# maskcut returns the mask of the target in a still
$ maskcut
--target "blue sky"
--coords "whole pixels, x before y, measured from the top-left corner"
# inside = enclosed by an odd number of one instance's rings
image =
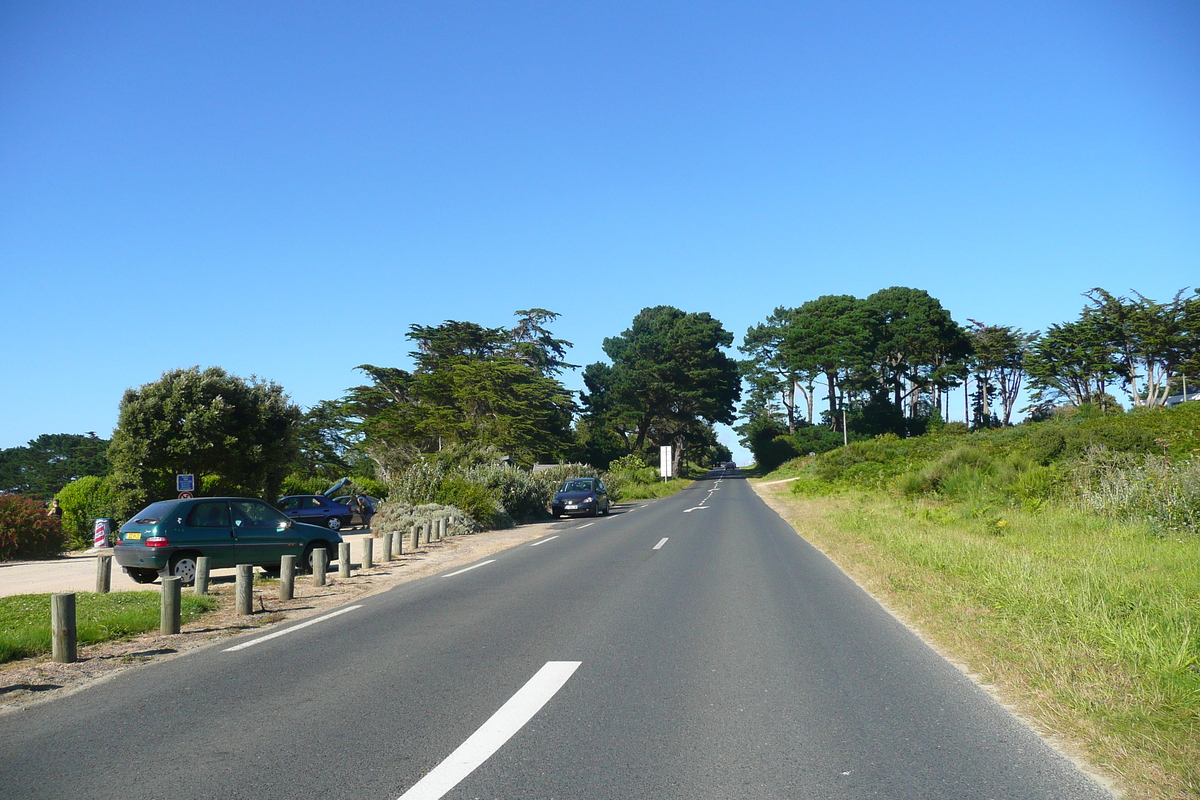
[[[711,313],[738,337],[776,308],[836,292],[863,296],[895,284],[926,289],[965,324],[968,318],[1032,330],[1076,317],[1091,286],[1163,299],[1200,283],[1200,3],[1177,2],[519,3],[82,3],[0,2],[0,272],[6,304],[0,319],[0,448],[20,445],[42,433],[112,433],[122,392],[178,367],[214,365],[276,381],[306,407],[362,382],[358,363],[408,367],[407,326],[453,319],[507,326],[518,308],[543,307],[563,314],[553,330],[574,343],[574,363],[600,361],[602,338],[621,333],[642,307],[664,304]]]

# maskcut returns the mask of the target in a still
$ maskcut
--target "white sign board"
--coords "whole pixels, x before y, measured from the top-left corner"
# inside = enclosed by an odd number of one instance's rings
[[[673,477],[673,450],[672,446],[660,446],[660,475],[665,479]]]

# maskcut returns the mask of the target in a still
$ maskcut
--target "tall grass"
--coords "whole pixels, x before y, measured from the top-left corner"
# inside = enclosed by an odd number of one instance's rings
[[[1016,507],[982,513],[977,508],[925,498],[903,501],[847,489],[835,497],[800,498],[780,486],[773,489],[791,508],[790,517],[799,532],[941,645],[1044,726],[1084,745],[1092,762],[1114,775],[1125,776],[1129,798],[1200,797],[1200,568],[1200,537],[1162,537],[1145,523],[1122,522],[1067,507],[1050,507],[1031,512]]]
[[[150,591],[103,593],[80,593],[76,594],[76,618],[77,642],[82,645],[129,637],[159,627],[161,594]],[[0,663],[51,653],[51,596],[47,594],[23,594],[0,598]],[[217,598],[184,594],[181,598],[181,617],[187,622],[217,607]]]

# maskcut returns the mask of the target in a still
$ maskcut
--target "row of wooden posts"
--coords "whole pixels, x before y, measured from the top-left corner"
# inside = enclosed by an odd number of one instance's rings
[[[405,552],[415,552],[423,544],[440,541],[454,533],[448,517],[411,522],[408,531],[395,531],[382,534],[381,562],[386,563]],[[60,663],[71,663],[77,660],[75,593],[55,593],[51,597],[52,659]],[[162,579],[162,597],[160,607],[160,634],[179,634],[181,629],[181,578],[172,576]],[[235,604],[238,615],[253,615],[253,565],[241,564],[236,567]],[[280,566],[279,601],[288,601],[294,598],[296,555],[283,555]],[[113,553],[100,552],[97,559],[96,593],[110,592]],[[313,550],[312,579],[314,586],[325,586],[327,581],[327,552],[323,547]],[[208,593],[209,575],[209,557],[199,556],[193,591],[200,596]],[[339,578],[351,578],[350,542],[341,542],[338,551]],[[374,565],[374,538],[367,537],[362,540],[361,569],[372,569]],[[406,551],[404,544],[406,538],[410,544]]]

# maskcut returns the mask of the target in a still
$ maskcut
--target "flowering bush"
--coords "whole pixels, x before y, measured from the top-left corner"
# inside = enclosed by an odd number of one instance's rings
[[[17,495],[2,495],[0,499],[0,560],[55,557],[62,551],[64,538],[61,522],[56,518],[47,516],[45,509],[34,500]]]

